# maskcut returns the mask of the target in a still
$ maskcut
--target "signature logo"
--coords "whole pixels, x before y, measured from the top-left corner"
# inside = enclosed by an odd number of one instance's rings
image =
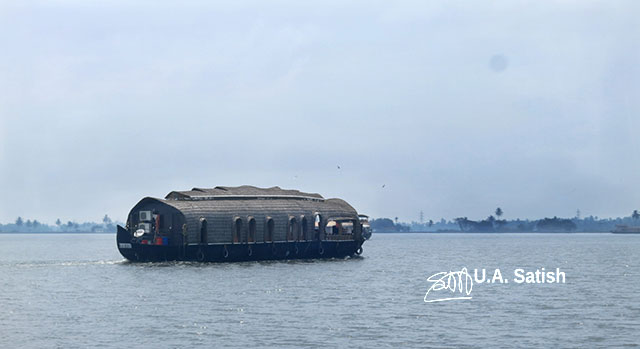
[[[471,294],[473,287],[473,279],[468,272],[466,266],[459,271],[440,272],[431,276],[426,280],[432,284],[424,296],[424,302],[428,303],[455,300],[472,299]],[[438,293],[441,298],[437,298]],[[445,297],[440,296],[445,295]]]
[[[473,269],[473,278],[465,267],[458,271],[440,272],[430,276],[427,280],[431,284],[424,297],[424,302],[428,303],[455,300],[472,299],[471,294],[474,282],[478,284],[499,284],[497,285],[509,284],[509,279],[504,277],[499,268],[493,270],[493,277],[484,269]],[[517,284],[564,284],[566,280],[565,272],[560,271],[560,268],[556,268],[555,271],[549,271],[544,268],[528,271],[522,268],[516,268],[513,273],[516,278],[512,280]]]

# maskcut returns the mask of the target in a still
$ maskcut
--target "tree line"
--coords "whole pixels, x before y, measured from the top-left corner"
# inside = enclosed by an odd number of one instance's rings
[[[43,223],[36,219],[26,219],[20,216],[13,223],[5,224],[0,224],[0,232],[33,233],[64,232],[85,232],[89,233],[114,232],[116,231],[116,224],[120,224],[118,222],[114,222],[106,213],[101,222],[86,222],[80,223],[69,220],[65,222],[58,218],[53,225]]]
[[[580,210],[576,210],[576,215],[570,218],[552,217],[546,217],[539,219],[503,219],[504,212],[502,208],[498,207],[487,218],[479,220],[472,220],[465,217],[458,217],[451,220],[441,219],[435,222],[431,219],[425,221],[423,212],[420,212],[420,222],[403,223],[398,221],[397,216],[395,221],[389,218],[377,218],[370,221],[373,231],[390,233],[397,232],[503,232],[573,232],[577,231],[594,232],[606,232],[615,229],[615,225],[640,225],[640,211],[634,210],[628,217],[606,218],[600,218],[596,216],[581,217]]]

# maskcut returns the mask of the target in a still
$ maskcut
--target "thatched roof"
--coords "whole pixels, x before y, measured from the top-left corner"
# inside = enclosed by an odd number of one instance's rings
[[[138,202],[131,211],[130,215],[141,208],[150,209],[157,205],[167,205],[183,215],[187,226],[190,241],[197,241],[201,218],[206,219],[211,230],[211,237],[213,242],[223,242],[227,241],[236,218],[247,219],[251,217],[255,219],[259,231],[263,231],[267,217],[272,218],[276,225],[276,232],[286,232],[288,221],[293,217],[301,221],[304,216],[308,224],[313,224],[314,214],[320,214],[324,220],[333,219],[337,217],[343,217],[357,221],[358,217],[355,209],[345,201],[337,198],[325,199],[320,194],[306,193],[295,190],[285,190],[278,187],[266,188],[259,188],[251,186],[236,187],[194,188],[189,191],[175,191],[168,194],[165,199],[147,197]]]
[[[296,190],[281,189],[281,187],[261,188],[245,185],[236,187],[217,186],[213,188],[194,188],[189,191],[171,191],[164,199],[171,200],[206,200],[229,199],[249,199],[253,198],[288,199],[297,199],[319,201],[324,201],[323,197],[316,193],[306,193]]]

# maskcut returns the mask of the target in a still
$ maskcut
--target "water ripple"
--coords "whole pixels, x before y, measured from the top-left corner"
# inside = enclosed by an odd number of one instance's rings
[[[128,264],[117,252],[112,236],[46,236],[41,239],[0,236],[0,347],[84,347],[117,348],[133,345],[139,347],[346,347],[355,348],[388,347],[478,348],[489,347],[584,347],[639,346],[635,334],[640,326],[640,269],[637,259],[640,237],[593,234],[523,234],[442,234],[434,235],[401,234],[397,235],[377,235],[365,245],[365,254],[357,258],[326,260],[253,262],[230,264],[179,262]],[[515,268],[531,269],[560,267],[567,275],[567,284],[523,285],[474,285],[473,300],[451,303],[424,303],[423,298],[428,286],[426,277],[440,271],[463,268],[499,268],[507,275]]]

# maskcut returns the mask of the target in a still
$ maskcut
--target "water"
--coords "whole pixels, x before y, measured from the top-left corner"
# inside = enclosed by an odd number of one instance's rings
[[[192,347],[345,347],[356,348],[383,347],[589,347],[639,346],[640,341],[640,235],[582,234],[422,234],[376,235],[365,244],[363,257],[342,260],[219,264],[176,263],[128,264],[119,255],[112,235],[6,235],[0,235],[0,347],[51,348]],[[462,269],[486,268],[491,273],[498,267],[506,278],[513,279],[513,269],[559,268],[566,273],[566,284],[474,284],[472,299],[425,304],[424,295],[431,284],[425,279],[436,272]]]

